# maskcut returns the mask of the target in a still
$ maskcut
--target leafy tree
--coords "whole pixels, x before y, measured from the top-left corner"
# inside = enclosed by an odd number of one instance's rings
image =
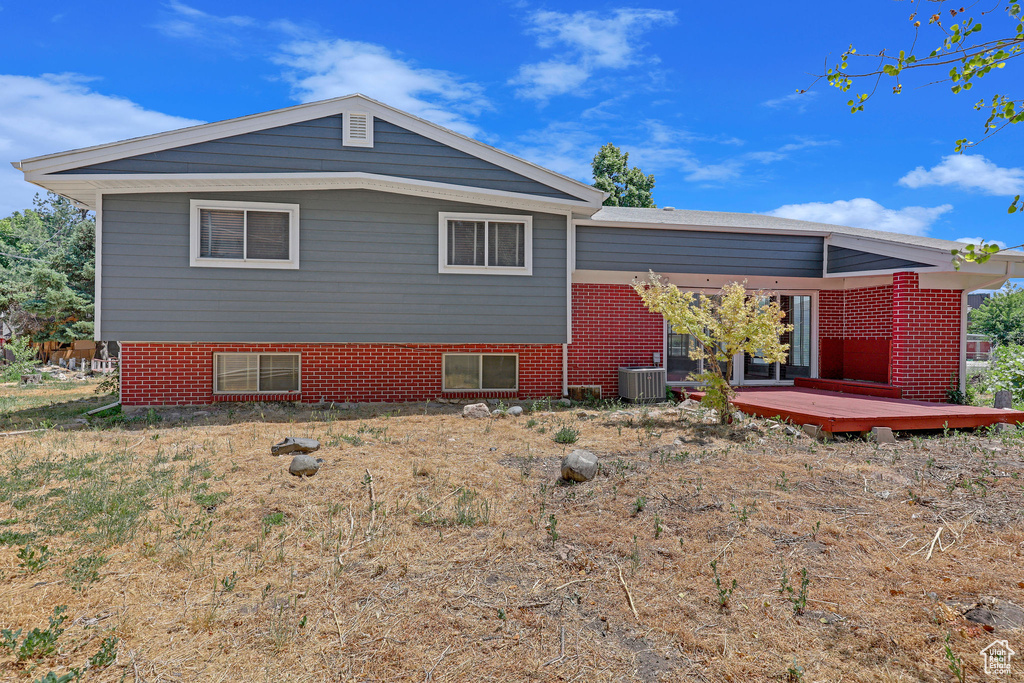
[[[35,207],[0,220],[0,314],[19,334],[29,336],[35,341],[68,341],[91,337],[93,333],[95,224],[90,215],[62,197],[49,192],[45,198],[35,197]]]
[[[970,312],[969,331],[973,333],[986,334],[999,345],[1011,344],[1018,345],[1024,344],[1024,289],[1011,283],[984,302],[980,307]]]
[[[1010,2],[1004,7],[971,5],[970,17],[958,0],[928,0],[927,12],[914,11],[908,17],[913,30],[913,39],[905,49],[861,53],[852,45],[842,53],[837,64],[822,76],[831,85],[844,92],[850,91],[856,83],[864,82],[866,92],[854,95],[847,103],[853,112],[863,111],[865,105],[877,92],[883,80],[891,78],[893,94],[901,94],[904,78],[912,74],[923,76],[926,84],[947,83],[954,94],[969,93],[977,81],[987,76],[998,74],[1019,86],[1020,81],[1013,80],[1013,69],[1006,66],[1024,53],[1024,15],[1020,2]],[[1024,119],[1024,99],[1005,93],[995,93],[989,98],[982,98],[973,104],[974,109],[988,112],[981,137],[974,141],[964,138],[955,140],[955,151],[961,153]],[[962,262],[983,263],[1003,249],[983,241],[980,245],[972,245],[951,251],[958,269]],[[1012,214],[1024,209],[1018,194],[1007,209]],[[923,7],[923,0],[913,0],[915,10]],[[867,65],[860,69],[851,66],[854,62]],[[930,42],[929,46],[919,49],[919,42]]]
[[[680,291],[675,285],[665,282],[652,271],[647,281],[635,281],[633,287],[648,309],[665,317],[674,333],[690,335],[696,342],[691,349],[691,360],[703,360],[704,372],[689,377],[704,384],[706,392],[704,403],[718,412],[720,422],[724,424],[730,419],[730,402],[734,393],[729,381],[732,375],[734,357],[739,353],[758,354],[770,363],[785,362],[789,348],[780,338],[794,327],[783,323],[784,313],[775,299],[762,291],[748,292],[743,284],[733,282],[725,285],[719,297]]]
[[[655,208],[651,193],[655,184],[655,176],[646,175],[637,166],[629,167],[627,154],[611,143],[604,145],[594,157],[592,163],[594,187],[609,193],[609,197],[602,203],[607,206]]]

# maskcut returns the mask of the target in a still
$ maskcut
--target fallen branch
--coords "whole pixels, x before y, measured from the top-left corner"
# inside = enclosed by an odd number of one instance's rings
[[[13,436],[39,432],[48,431],[47,429],[43,428],[38,429],[24,430],[0,433],[0,437]]]
[[[120,400],[116,401],[116,402],[87,411],[82,414],[89,416],[93,415],[98,413],[115,407],[121,404]]]
[[[449,644],[442,653],[438,660],[431,669],[427,672],[426,676],[425,681],[431,681],[434,672],[445,657],[452,646],[452,644]]]
[[[639,621],[639,616],[634,604],[634,602],[629,589],[625,582],[620,568],[617,567],[618,575],[621,584],[625,591],[629,605],[635,618]]]
[[[370,534],[375,522],[375,518],[376,502],[373,478],[368,469],[366,469],[365,472],[368,485],[370,504],[370,518],[366,533]]]

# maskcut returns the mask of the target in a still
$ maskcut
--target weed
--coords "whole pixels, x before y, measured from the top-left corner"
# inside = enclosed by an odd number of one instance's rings
[[[210,493],[198,492],[193,494],[193,501],[208,512],[212,512],[230,496],[230,492],[222,491],[220,492]]]
[[[233,570],[230,576],[225,576],[221,581],[221,585],[224,593],[230,592],[234,589],[237,583],[237,572]]]
[[[801,581],[799,591],[797,591],[788,579],[788,570],[784,568],[782,574],[780,585],[779,593],[788,599],[792,606],[795,615],[802,615],[806,607],[808,595],[809,580],[806,567],[801,569]]]
[[[752,513],[756,511],[756,507],[744,505],[742,508],[738,508],[734,503],[730,503],[731,512],[740,523],[745,523],[750,517]]]
[[[82,672],[77,668],[71,667],[68,672],[62,675],[58,676],[55,672],[51,671],[39,679],[35,679],[34,683],[68,683],[79,680]]]
[[[117,654],[117,647],[119,640],[116,636],[109,636],[102,641],[99,651],[88,660],[90,668],[96,668],[101,669],[110,665],[116,660]]]
[[[0,646],[13,652],[19,662],[45,657],[55,653],[57,648],[57,640],[64,631],[63,626],[68,617],[64,613],[67,609],[67,605],[60,605],[54,608],[47,629],[36,628],[29,632],[19,644],[18,640],[22,632],[21,628],[13,633],[10,629],[0,630]]]
[[[75,560],[63,573],[68,584],[73,590],[80,591],[88,584],[100,581],[99,570],[109,559],[100,555],[90,555]]]
[[[956,654],[952,649],[950,641],[951,635],[947,633],[944,646],[944,655],[947,661],[947,667],[953,674],[959,683],[965,683],[966,677],[966,673],[962,657]]]
[[[576,443],[580,434],[579,430],[567,425],[563,425],[555,434],[553,438],[556,443],[563,444],[569,444]]]
[[[535,419],[531,418],[526,421],[525,426],[527,429],[531,429],[535,427],[538,423],[539,422]]]
[[[8,530],[0,531],[0,545],[14,546],[32,543],[36,536],[35,532],[17,532]]]
[[[37,547],[31,545],[27,545],[18,551],[17,556],[19,560],[19,565],[30,573],[35,573],[41,570],[52,559],[53,554],[47,545],[41,545]]]
[[[777,480],[775,484],[776,488],[783,491],[789,491],[791,487],[791,483],[786,472],[784,470]]]
[[[550,514],[546,528],[552,544],[558,540],[559,536],[557,529],[557,520],[555,514]]]
[[[635,573],[639,567],[641,562],[641,556],[637,536],[634,534],[630,558],[632,566],[632,572]]]
[[[804,669],[798,665],[795,656],[791,665],[787,669],[785,673],[785,680],[789,683],[796,683],[803,680],[804,673]]]
[[[733,579],[731,585],[727,587],[723,587],[718,571],[717,559],[709,564],[713,573],[713,583],[717,593],[717,598],[719,609],[724,611],[728,606],[731,596],[738,586],[737,579]]]
[[[283,512],[274,512],[266,515],[262,518],[261,522],[266,534],[269,534],[270,529],[275,526],[280,526],[285,524],[285,516]]]
[[[633,507],[634,509],[634,514],[638,514],[642,512],[646,506],[647,502],[646,497],[640,496],[635,499]]]
[[[654,519],[654,538],[657,539],[659,538],[663,531],[662,520],[659,514],[655,514]]]

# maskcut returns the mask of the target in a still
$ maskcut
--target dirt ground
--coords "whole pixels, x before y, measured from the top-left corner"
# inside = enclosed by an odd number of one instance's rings
[[[85,429],[0,437],[0,630],[0,680],[59,680],[76,667],[85,681],[679,681],[986,681],[980,651],[997,638],[1024,652],[1024,578],[1022,518],[1024,440],[1019,432],[902,436],[894,447],[856,440],[819,443],[768,421],[748,420],[727,429],[702,423],[700,412],[661,407],[525,405],[522,416],[463,419],[460,406],[431,404],[344,407],[247,404],[169,409],[95,418]],[[287,474],[291,456],[271,457],[270,445],[287,435],[317,438],[324,463],[316,477],[303,481]],[[561,458],[578,447],[601,458],[597,478],[575,486],[558,482]],[[87,396],[70,388],[52,409]]]

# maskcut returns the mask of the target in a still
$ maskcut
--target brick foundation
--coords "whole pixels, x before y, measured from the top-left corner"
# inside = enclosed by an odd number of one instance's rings
[[[301,392],[297,394],[276,394],[270,397],[252,394],[227,397],[236,400],[296,400],[309,403],[325,400],[339,402],[386,402],[419,401],[443,397],[498,397],[537,398],[562,396],[562,349],[561,345],[483,344],[455,345],[418,344],[398,345],[361,344],[209,344],[124,343],[120,350],[122,401],[124,405],[206,405],[222,398],[213,394],[213,353],[218,352],[284,352],[301,354]],[[490,392],[442,392],[442,354],[447,353],[482,353],[515,353],[519,355],[519,390]]]
[[[572,284],[573,340],[568,349],[568,382],[570,386],[597,385],[601,387],[603,397],[618,397],[618,367],[629,365],[653,365],[653,353],[664,354],[664,318],[647,310],[631,286],[615,284]]]

